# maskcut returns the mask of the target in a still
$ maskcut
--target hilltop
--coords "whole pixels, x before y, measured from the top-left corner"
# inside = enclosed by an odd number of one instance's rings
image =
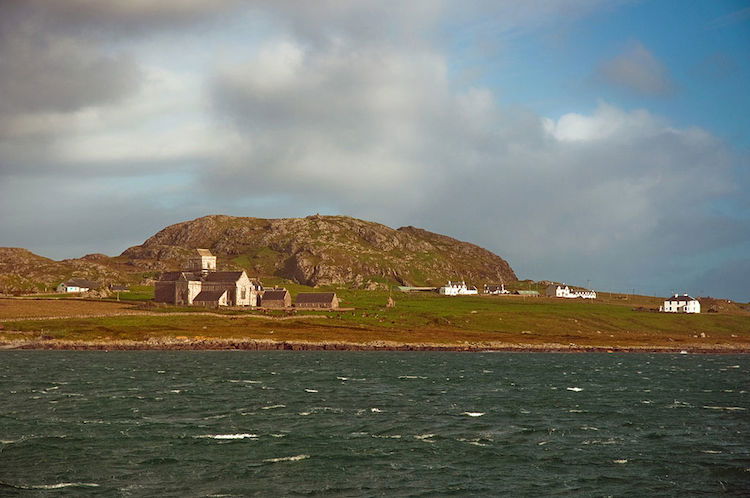
[[[179,268],[194,248],[209,248],[226,267],[244,268],[251,275],[274,276],[311,286],[338,284],[365,286],[381,283],[409,285],[439,285],[450,279],[462,278],[474,282],[513,282],[518,279],[507,261],[487,250],[473,244],[410,226],[394,229],[381,224],[343,216],[311,216],[304,218],[267,219],[213,215],[169,226],[148,239],[141,245],[127,249],[121,256],[139,267],[159,270]]]
[[[409,285],[440,285],[451,279],[465,279],[469,282],[514,282],[518,279],[509,264],[499,256],[476,245],[410,226],[394,229],[381,224],[342,216],[311,216],[304,218],[267,219],[213,215],[168,226],[146,240],[143,244],[129,248],[119,256],[111,257],[101,254],[91,254],[80,258],[55,261],[21,248],[0,248],[0,293],[12,293],[49,291],[62,281],[74,276],[109,283],[149,284],[161,271],[182,269],[195,248],[208,248],[217,256],[220,269],[245,269],[251,276],[274,277],[309,286],[338,285],[371,288],[394,284]]]

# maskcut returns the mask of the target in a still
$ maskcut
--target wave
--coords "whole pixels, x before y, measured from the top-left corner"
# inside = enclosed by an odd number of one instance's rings
[[[95,483],[75,482],[66,482],[51,484],[27,485],[19,485],[2,482],[0,480],[0,486],[3,486],[17,489],[30,490],[49,490],[66,488],[71,487],[99,487],[99,484]]]
[[[307,389],[306,387],[305,392],[312,393],[317,393],[320,391],[313,389]]]
[[[470,417],[480,417],[486,414],[483,412],[462,412],[462,415],[466,415]]]
[[[263,462],[270,463],[275,463],[289,461],[298,461],[310,458],[310,455],[304,454],[300,455],[265,459],[264,458]]]
[[[244,439],[248,438],[251,439],[257,439],[259,435],[247,433],[239,433],[237,434],[224,434],[206,435],[194,436],[197,438],[206,438],[222,440],[227,440]]]
[[[569,391],[578,392],[583,391],[583,388],[577,387],[567,387],[566,389]]]
[[[745,411],[748,409],[743,407],[717,406],[708,406],[704,405],[703,408],[708,409],[718,410],[735,411]]]
[[[283,408],[287,406],[283,404],[278,404],[276,405],[272,405],[261,407],[261,409],[266,410],[274,409],[279,408]]]

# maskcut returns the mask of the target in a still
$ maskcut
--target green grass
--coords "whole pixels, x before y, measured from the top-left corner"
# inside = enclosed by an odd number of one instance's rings
[[[324,315],[329,319],[275,321],[247,318],[242,315],[264,313],[257,310],[207,310],[200,308],[180,308],[167,306],[141,305],[144,311],[159,312],[159,316],[137,316],[39,321],[23,320],[5,323],[5,330],[16,330],[25,333],[35,332],[52,338],[81,339],[144,340],[149,337],[199,336],[272,338],[279,340],[347,341],[364,342],[376,340],[388,340],[396,342],[570,344],[608,347],[612,345],[637,346],[723,345],[728,344],[750,345],[750,313],[742,312],[692,315],[639,312],[633,310],[634,303],[652,305],[656,298],[638,297],[630,301],[606,300],[589,301],[507,296],[475,296],[447,297],[434,294],[367,291],[338,287],[311,288],[286,282],[284,286],[294,295],[304,291],[335,291],[340,298],[342,307],[354,307],[354,311],[333,312],[300,312],[298,316],[305,314]],[[288,317],[288,312],[277,311],[264,314],[269,317]],[[395,301],[395,308],[385,308],[390,295]],[[191,316],[176,316],[173,312],[191,312]],[[206,310],[221,316],[198,315]],[[11,337],[0,330],[0,337]]]
[[[133,285],[125,292],[113,293],[112,298],[117,300],[118,294],[121,301],[146,301],[153,300],[154,296],[154,286]]]

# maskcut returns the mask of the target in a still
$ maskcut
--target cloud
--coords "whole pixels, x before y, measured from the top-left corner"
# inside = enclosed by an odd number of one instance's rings
[[[29,113],[49,111],[67,112],[87,106],[102,105],[116,102],[134,91],[138,85],[139,76],[136,64],[132,58],[124,55],[105,55],[72,38],[52,38],[42,35],[19,35],[3,39],[0,49],[0,94],[4,95],[0,103],[0,113]]]
[[[612,85],[638,94],[650,96],[662,96],[671,94],[674,90],[675,86],[670,77],[667,69],[643,44],[636,42],[619,55],[602,63],[597,70],[597,76],[605,82]]]
[[[351,51],[336,45],[311,48],[288,38],[267,44],[251,59],[220,70],[214,81],[213,96],[217,113],[238,138],[238,145],[199,180],[205,195],[221,198],[251,196],[257,191],[279,202],[266,206],[306,213],[311,205],[395,224],[407,222],[475,241],[508,256],[522,274],[533,271],[536,276],[575,282],[606,274],[597,284],[623,288],[637,280],[638,287],[652,286],[670,274],[660,262],[673,259],[668,271],[690,273],[690,257],[743,241],[743,223],[704,214],[713,200],[732,195],[732,156],[724,143],[699,128],[677,128],[644,109],[626,110],[602,101],[591,114],[571,113],[552,119],[502,105],[487,88],[454,89],[444,59],[435,51],[416,49],[407,52],[383,47]]]
[[[722,248],[742,245],[750,236],[748,223],[711,209],[717,200],[741,198],[741,184],[735,186],[737,159],[727,145],[705,130],[675,125],[646,109],[629,109],[601,100],[593,111],[547,116],[504,103],[493,89],[456,82],[454,62],[444,46],[447,17],[467,28],[471,40],[487,37],[497,44],[550,23],[565,11],[573,17],[602,6],[602,2],[476,2],[460,8],[449,2],[415,1],[400,9],[381,2],[223,2],[37,2],[16,2],[15,24],[0,20],[0,52],[11,71],[0,70],[0,90],[15,97],[0,106],[0,207],[9,215],[0,220],[1,245],[26,245],[47,255],[76,256],[76,246],[116,253],[167,224],[211,213],[269,217],[342,213],[397,226],[411,224],[476,242],[508,258],[520,275],[619,289],[658,289],[692,282]],[[600,67],[601,76],[613,84],[647,95],[664,95],[674,88],[662,63],[638,43]],[[172,61],[176,41],[218,25],[204,36],[209,47],[198,65],[191,65],[197,43],[183,49],[191,56]],[[25,86],[18,70],[26,71]]]

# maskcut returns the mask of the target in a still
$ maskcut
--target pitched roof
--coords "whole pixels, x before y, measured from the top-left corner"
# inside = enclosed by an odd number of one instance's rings
[[[196,249],[198,256],[207,256],[212,257],[213,255],[209,249]]]
[[[101,286],[100,282],[79,278],[72,278],[62,283],[67,286],[73,286],[83,288],[96,288]]]
[[[227,290],[223,289],[221,290],[203,290],[192,300],[199,302],[217,302],[226,294]]]
[[[681,295],[675,294],[675,295],[665,300],[665,302],[682,302],[693,301],[697,301],[696,299],[686,294]]]
[[[324,292],[322,293],[299,293],[296,298],[296,303],[332,303],[336,293],[330,292]]]
[[[262,301],[280,300],[284,300],[286,295],[289,293],[286,289],[277,290],[279,289],[275,289],[273,290],[266,290],[262,296]]]
[[[208,282],[235,282],[240,279],[244,272],[245,271],[224,271],[220,272],[208,272],[203,281]]]
[[[160,276],[159,281],[166,282],[171,281],[175,281],[179,280],[183,278],[190,281],[200,280],[202,276],[200,272],[189,272],[174,271],[170,272],[165,272]]]

